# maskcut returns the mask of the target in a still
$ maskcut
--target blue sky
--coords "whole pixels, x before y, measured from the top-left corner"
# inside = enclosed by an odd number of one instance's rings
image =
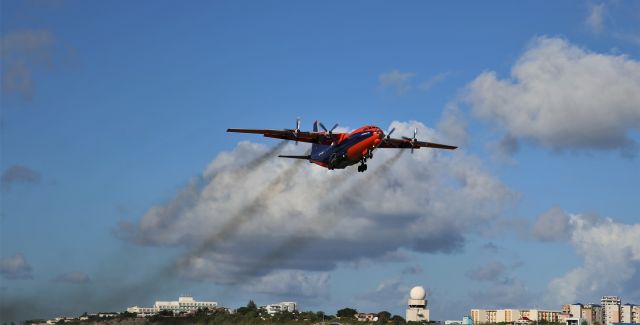
[[[426,2],[208,2],[143,1],[131,2],[61,1],[2,1],[1,247],[0,264],[3,312],[20,318],[151,305],[157,299],[170,299],[185,292],[235,308],[254,298],[259,304],[296,299],[303,309],[334,311],[347,305],[369,312],[385,309],[401,315],[411,285],[426,286],[435,319],[459,319],[473,307],[560,307],[559,303],[595,302],[604,294],[618,294],[627,302],[640,303],[640,234],[636,202],[640,177],[637,153],[640,124],[640,4],[629,2],[516,2],[488,3]],[[457,153],[425,152],[402,156],[388,171],[369,181],[343,171],[327,172],[313,166],[296,166],[273,159],[244,174],[237,169],[274,146],[276,141],[224,133],[227,127],[292,128],[298,116],[309,130],[314,118],[350,129],[366,124],[397,127],[399,136],[418,126],[424,139],[461,145]],[[207,270],[190,267],[166,274],[157,270],[174,269],[175,261],[197,248],[200,241],[260,197],[260,189],[286,173],[296,180],[261,202],[259,211],[222,243],[226,252],[208,251],[198,260]],[[310,238],[294,255],[250,267],[250,276],[230,280],[226,273],[240,273],[239,264],[260,261],[259,255],[238,256],[234,253],[268,247],[305,235]],[[603,260],[624,273],[604,280],[595,262],[608,250],[626,252]],[[324,202],[329,191],[357,199]],[[380,167],[393,154],[379,152],[371,167]],[[370,185],[373,193],[341,191]],[[28,312],[17,307],[26,300],[36,307]],[[218,192],[226,187],[230,201],[221,201]],[[288,152],[304,151],[303,144],[282,149]],[[334,222],[355,233],[332,228]],[[169,225],[153,222],[170,217]],[[171,210],[171,202],[187,208]],[[341,248],[343,255],[329,252]]]

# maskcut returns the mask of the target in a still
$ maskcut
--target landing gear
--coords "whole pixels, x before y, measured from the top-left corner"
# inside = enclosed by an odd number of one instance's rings
[[[367,165],[365,160],[362,160],[360,165],[358,167],[358,172],[363,172],[367,170]]]
[[[337,160],[337,155],[335,153],[330,156],[330,157],[328,165],[328,169],[333,170],[335,167]]]

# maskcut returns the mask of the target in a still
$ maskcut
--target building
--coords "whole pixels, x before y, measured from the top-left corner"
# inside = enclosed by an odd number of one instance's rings
[[[587,321],[583,319],[578,317],[570,317],[572,318],[567,318],[565,324],[568,325],[582,325],[584,321],[585,322]]]
[[[562,311],[558,310],[521,309],[503,309],[495,310],[471,309],[471,317],[474,324],[489,323],[523,323],[540,321],[553,322],[558,322]]]
[[[579,303],[577,303],[569,305],[569,312],[573,318],[581,318],[583,314],[583,310],[584,308],[583,304]]]
[[[469,316],[464,316],[462,322],[463,325],[473,325],[473,321],[471,317]]]
[[[265,306],[261,306],[260,308],[265,310],[269,315],[273,315],[278,313],[287,311],[289,312],[293,312],[297,310],[297,307],[296,302],[279,302],[281,303],[270,304]]]
[[[583,307],[581,316],[574,316],[579,317],[587,321],[588,325],[592,325],[603,324],[603,309],[601,305],[595,304],[585,304]]]
[[[626,304],[621,306],[621,323],[640,323],[640,307],[639,305],[627,304],[629,303]]]
[[[408,307],[406,311],[406,321],[429,321],[429,310],[427,307],[426,293],[425,289],[421,286],[417,286],[412,288],[410,292],[410,298],[408,301]]]
[[[601,300],[601,304],[603,309],[603,323],[606,325],[611,325],[614,323],[620,323],[621,303],[621,299],[617,296],[603,296]]]
[[[469,316],[464,316],[462,320],[445,320],[444,324],[447,325],[459,325],[457,324],[464,325],[473,325],[473,321],[471,317]]]
[[[369,313],[359,313],[355,315],[357,321],[368,322],[376,322],[378,321],[378,317],[377,314]]]
[[[153,307],[141,307],[135,306],[127,308],[127,312],[146,315],[154,314],[164,310],[173,312],[175,314],[179,314],[179,313],[195,311],[199,309],[213,309],[217,308],[217,302],[211,301],[196,301],[190,296],[180,296],[177,301],[156,301]]]
[[[602,306],[595,304],[586,304],[576,303],[569,305],[569,312],[572,318],[577,318],[581,319],[580,325],[582,325],[582,321],[586,321],[588,325],[603,325],[603,311]]]

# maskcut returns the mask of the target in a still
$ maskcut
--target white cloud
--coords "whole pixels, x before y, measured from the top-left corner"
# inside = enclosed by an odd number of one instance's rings
[[[415,74],[411,72],[401,72],[398,70],[393,70],[382,74],[378,77],[380,89],[390,89],[394,91],[396,95],[401,96],[406,94],[411,88],[410,84],[410,80],[414,77]]]
[[[462,248],[469,229],[489,225],[516,196],[482,166],[478,160],[461,152],[446,153],[433,150],[417,150],[413,155],[397,150],[376,150],[366,173],[357,173],[354,168],[331,171],[305,162],[274,158],[264,159],[276,155],[264,146],[242,141],[233,151],[219,154],[210,164],[200,181],[180,191],[165,204],[151,208],[137,224],[124,226],[122,235],[137,243],[148,245],[181,245],[190,251],[176,264],[181,276],[227,284],[244,282],[254,278],[273,276],[273,272],[295,270],[321,272],[332,270],[340,264],[363,260],[379,260],[387,258],[400,250],[436,253],[452,253]],[[397,135],[409,135],[416,126],[419,137],[428,141],[438,141],[437,132],[416,121],[392,123]],[[289,143],[282,152],[298,153],[304,150]]]
[[[534,238],[543,241],[557,241],[568,240],[570,235],[570,219],[569,215],[559,208],[552,208],[540,216],[538,218],[532,229],[532,234]]]
[[[442,136],[442,142],[454,144],[458,146],[462,146],[466,142],[467,138],[466,130],[467,126],[467,122],[463,114],[456,103],[448,103],[438,124],[437,129]]]
[[[610,219],[601,219],[583,215],[571,215],[570,222],[572,229],[570,237],[577,254],[583,258],[583,264],[571,270],[563,276],[553,279],[550,283],[547,290],[547,302],[555,304],[582,301],[595,301],[604,294],[615,294],[620,295],[631,301],[640,299],[640,224],[623,224],[617,223]]]
[[[482,73],[469,85],[466,99],[471,105],[476,116],[496,123],[504,128],[508,136],[537,143],[553,150],[608,149],[619,149],[625,154],[634,154],[638,146],[628,133],[640,129],[640,62],[625,56],[594,53],[557,38],[540,37],[534,40],[531,46],[512,67],[510,79],[499,80],[493,71]]]
[[[437,74],[432,77],[429,79],[419,84],[418,88],[423,91],[429,91],[432,87],[441,82],[447,79],[451,74],[451,72],[444,72]]]
[[[589,15],[586,17],[585,22],[586,26],[594,33],[598,34],[598,33],[602,32],[604,26],[604,22],[605,4],[601,3],[602,4],[593,4],[589,6]]]
[[[0,258],[0,273],[4,278],[9,279],[32,279],[32,269],[28,262],[22,254],[17,254],[10,257]]]

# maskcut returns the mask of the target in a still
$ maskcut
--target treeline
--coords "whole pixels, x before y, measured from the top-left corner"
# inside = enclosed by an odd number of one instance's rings
[[[283,311],[270,315],[263,309],[258,308],[252,300],[246,306],[238,308],[233,314],[222,307],[214,310],[200,309],[194,312],[175,315],[170,311],[162,311],[155,315],[140,319],[136,314],[124,312],[115,317],[98,319],[93,317],[87,320],[59,321],[69,325],[79,324],[124,325],[169,324],[184,325],[188,324],[207,325],[227,325],[280,324],[286,325],[317,324],[355,324],[368,324],[357,320],[358,311],[351,308],[344,308],[337,311],[336,315],[328,315],[321,311],[316,312],[310,311],[295,312]],[[385,310],[376,314],[377,321],[367,322],[371,324],[388,324],[393,325],[406,324],[405,319],[397,315],[392,315]],[[38,324],[43,320],[33,321],[25,321],[25,324]]]

